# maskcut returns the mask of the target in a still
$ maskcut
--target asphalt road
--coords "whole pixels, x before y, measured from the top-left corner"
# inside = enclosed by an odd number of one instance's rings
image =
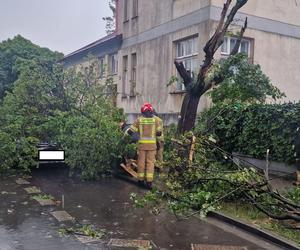
[[[144,192],[136,186],[119,179],[110,178],[95,182],[83,182],[76,178],[68,178],[68,169],[51,168],[36,170],[28,185],[15,184],[16,176],[0,180],[0,250],[16,250],[93,249],[122,249],[106,245],[112,238],[119,239],[128,239],[147,240],[151,242],[153,249],[191,249],[191,244],[229,246],[243,247],[250,250],[259,249],[279,249],[277,246],[232,227],[211,219],[201,220],[194,218],[178,221],[172,214],[165,212],[158,215],[153,215],[146,209],[134,209],[129,198],[131,192],[139,193]],[[62,236],[58,233],[60,228],[74,227],[76,225],[91,224],[100,229],[105,229],[107,234],[102,240],[94,243],[84,244],[73,236]],[[61,200],[64,196],[64,208],[60,202],[53,206],[42,206],[34,200],[32,200],[32,196],[25,191],[24,187],[33,185],[41,189],[42,193],[51,195],[57,200]],[[76,219],[70,222],[60,222],[52,216],[50,212],[64,210]]]

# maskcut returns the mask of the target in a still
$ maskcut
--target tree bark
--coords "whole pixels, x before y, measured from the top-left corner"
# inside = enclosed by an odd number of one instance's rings
[[[207,73],[210,69],[213,64],[214,55],[218,48],[222,45],[224,36],[229,26],[232,22],[236,13],[240,8],[246,4],[248,0],[237,0],[233,7],[227,15],[232,0],[226,0],[223,6],[223,8],[219,22],[214,34],[209,40],[206,44],[203,49],[205,53],[205,58],[197,76],[197,79],[192,79],[189,73],[185,68],[182,62],[174,62],[177,70],[182,79],[187,92],[184,97],[183,102],[181,108],[180,116],[178,124],[178,132],[182,134],[193,129],[196,121],[198,104],[202,95],[214,86],[219,84],[223,81],[222,77],[217,79],[213,79],[207,82],[205,81]],[[247,27],[247,18],[241,30],[238,40],[232,54],[236,54],[240,45],[242,38]]]
[[[181,108],[180,116],[178,124],[178,133],[182,134],[187,131],[191,131],[194,127],[196,121],[198,104],[201,96],[199,95],[193,95],[189,92],[187,92],[184,97],[183,102]]]

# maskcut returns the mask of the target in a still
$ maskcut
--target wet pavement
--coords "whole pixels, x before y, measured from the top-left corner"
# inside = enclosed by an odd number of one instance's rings
[[[164,212],[156,216],[151,214],[147,209],[134,209],[129,198],[131,192],[139,193],[144,192],[136,186],[119,179],[109,178],[94,182],[83,182],[76,178],[69,178],[67,168],[47,167],[35,171],[29,185],[16,184],[16,177],[0,179],[0,250],[18,250],[89,249],[126,249],[108,247],[107,243],[111,238],[122,239],[150,240],[153,249],[191,249],[191,244],[234,246],[245,247],[245,249],[280,249],[270,243],[250,235],[235,228],[210,219],[202,220],[195,218],[179,221],[171,214]],[[100,229],[105,229],[109,234],[101,241],[90,244],[83,244],[73,236],[59,236],[59,228],[72,226],[76,224],[91,224]],[[64,200],[64,208],[60,202],[54,206],[42,206],[36,201],[31,198],[33,195],[26,192],[24,188],[29,186],[35,186],[41,189],[43,194],[50,194],[57,200]],[[60,222],[51,215],[53,211],[65,211],[76,219],[71,222]]]

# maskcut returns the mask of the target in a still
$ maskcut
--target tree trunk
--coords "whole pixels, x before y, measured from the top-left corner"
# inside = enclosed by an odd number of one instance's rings
[[[182,134],[187,131],[191,131],[195,124],[197,113],[198,104],[200,99],[203,94],[214,86],[218,85],[223,81],[223,77],[217,77],[205,83],[205,80],[207,73],[213,64],[214,55],[223,43],[223,39],[227,31],[229,26],[232,22],[236,13],[240,8],[246,4],[248,0],[237,0],[235,5],[231,9],[229,14],[227,15],[228,10],[232,1],[233,0],[226,0],[223,6],[223,8],[218,26],[213,35],[206,44],[204,48],[205,55],[205,59],[199,71],[196,82],[193,80],[190,73],[186,70],[182,62],[174,61],[177,70],[179,74],[183,80],[183,84],[188,91],[184,97],[184,99],[181,108],[180,118],[178,124],[178,132]],[[247,27],[247,17],[244,23],[232,54],[236,54],[240,45],[242,38]]]
[[[191,131],[193,129],[196,119],[197,115],[197,111],[198,105],[201,95],[193,95],[192,93],[188,92],[187,92],[184,97],[183,102],[181,108],[180,117],[178,125],[178,133],[182,134],[187,131]]]

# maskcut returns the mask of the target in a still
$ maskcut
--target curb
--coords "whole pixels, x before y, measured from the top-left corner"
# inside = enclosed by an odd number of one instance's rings
[[[219,212],[214,212],[212,211],[207,215],[213,218],[215,218],[221,221],[237,227],[246,231],[252,234],[256,235],[280,246],[290,250],[299,250],[300,248],[300,247],[296,245],[292,242],[279,237],[256,227],[245,223],[233,218],[223,214]]]

